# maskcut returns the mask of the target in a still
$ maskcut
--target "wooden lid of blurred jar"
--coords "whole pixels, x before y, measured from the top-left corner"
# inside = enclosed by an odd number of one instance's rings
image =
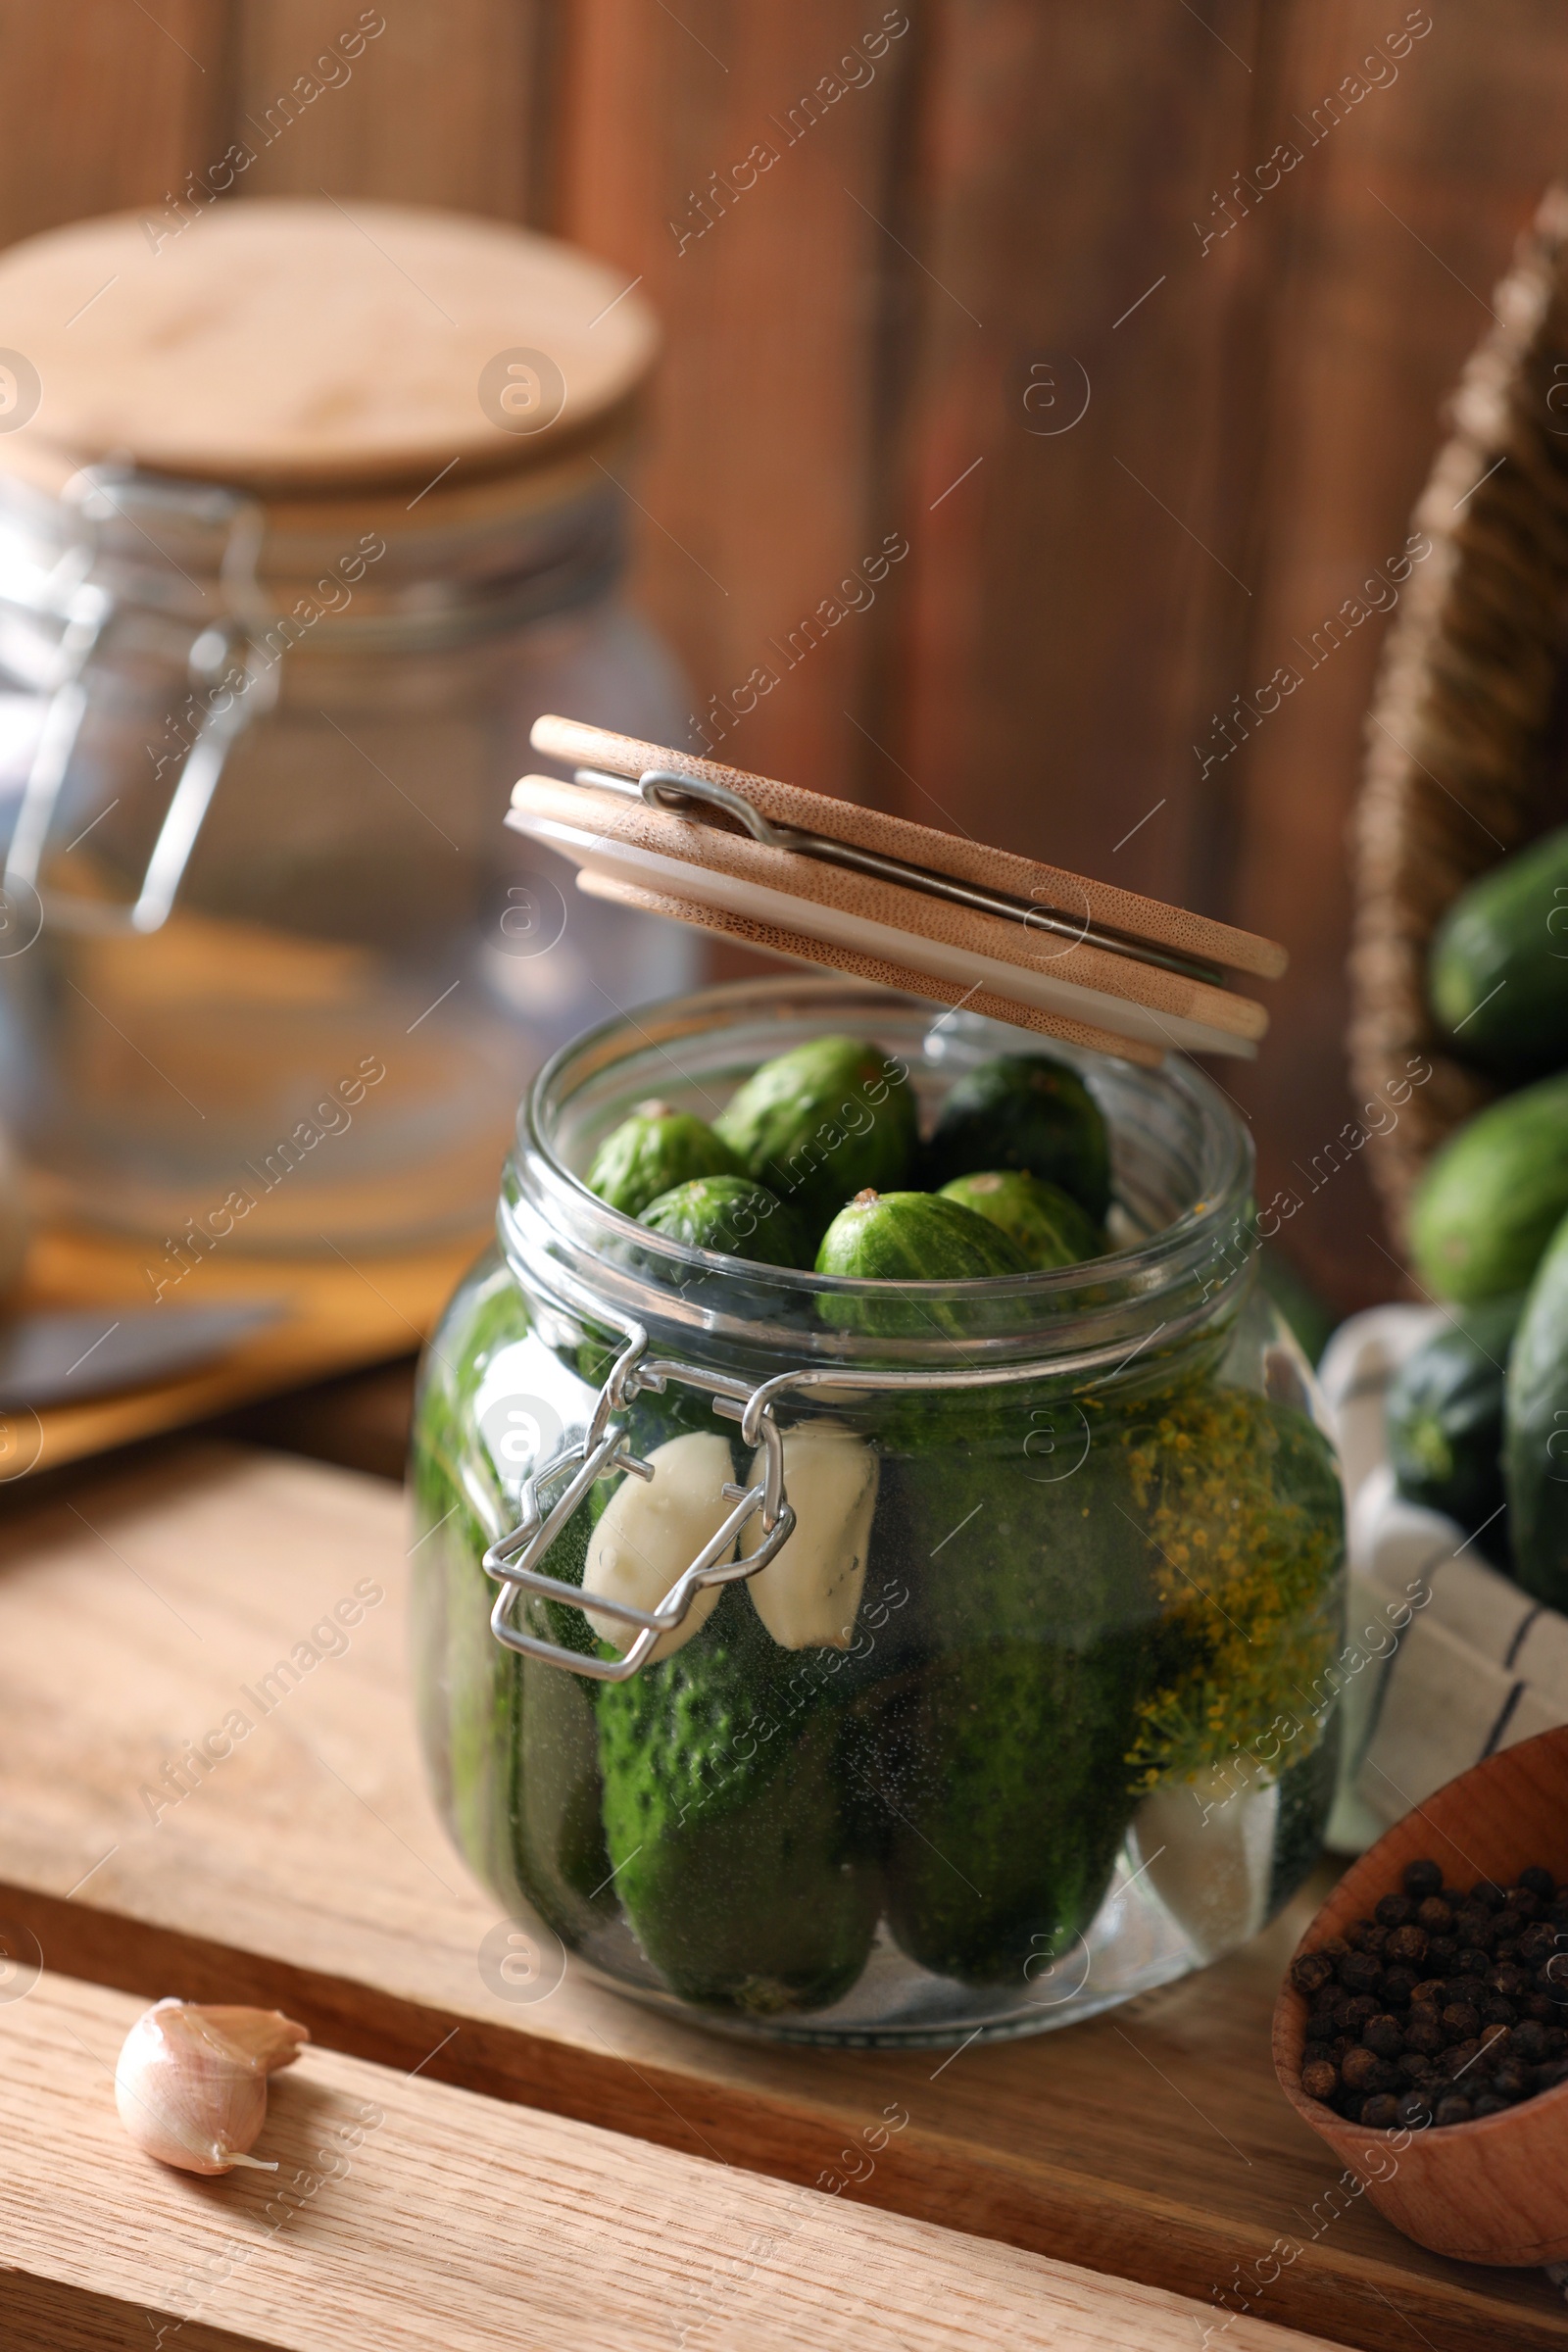
[[[562,472],[593,475],[591,454],[621,436],[658,348],[655,316],[622,275],[561,242],[500,222],[370,201],[258,199],[220,203],[179,228],[174,215],[122,214],[48,231],[0,254],[0,470],[56,495],[79,467],[103,461],[252,491],[284,535],[368,517],[396,530],[444,528],[560,497]]]

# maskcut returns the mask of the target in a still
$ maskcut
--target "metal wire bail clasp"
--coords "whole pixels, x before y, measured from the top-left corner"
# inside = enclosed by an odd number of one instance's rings
[[[662,1636],[682,1623],[700,1590],[752,1576],[771,1561],[795,1528],[795,1515],[784,1491],[782,1439],[767,1399],[758,1411],[746,1384],[667,1359],[647,1359],[647,1333],[634,1326],[601,1392],[586,1432],[522,1483],[519,1524],[485,1551],[481,1565],[502,1586],[489,1618],[494,1637],[510,1649],[595,1680],[627,1681],[646,1663]],[[721,1492],[736,1505],[652,1611],[546,1575],[537,1566],[596,1481],[622,1471],[649,1481],[655,1468],[630,1450],[625,1426],[612,1419],[642,1390],[662,1393],[669,1379],[710,1393],[715,1411],[742,1423],[748,1443],[763,1443],[762,1479],[748,1489],[727,1482]],[[631,1644],[619,1659],[605,1659],[524,1632],[512,1618],[516,1597],[525,1592],[636,1628]],[[728,1556],[744,1526],[760,1512],[762,1539],[754,1551],[733,1562]],[[567,1470],[572,1474],[553,1502],[545,1503],[545,1492]]]

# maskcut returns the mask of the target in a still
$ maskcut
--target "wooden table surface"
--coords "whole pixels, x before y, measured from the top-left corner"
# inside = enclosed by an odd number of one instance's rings
[[[449,1846],[424,1793],[415,1747],[404,1650],[407,1526],[397,1490],[366,1476],[242,1448],[190,1444],[150,1462],[104,1466],[52,1494],[13,1494],[0,1526],[0,1925],[15,1959],[139,1993],[279,2002],[332,2049],[439,2080],[786,2183],[861,2173],[845,2199],[1196,2299],[1217,2329],[1247,2302],[1255,2317],[1346,2344],[1456,2352],[1568,2345],[1568,2310],[1543,2275],[1454,2266],[1408,2245],[1354,2194],[1277,2090],[1268,2055],[1268,2020],[1282,1965],[1306,1914],[1305,1902],[1229,1962],[1060,2034],[951,2052],[788,2050],[703,2033],[600,1989],[572,1967],[547,1998],[509,2002],[488,1987],[478,1949],[499,1916]],[[265,1715],[241,1698],[362,1581],[379,1592],[342,1655],[324,1657]],[[229,1755],[176,1802],[162,1803],[164,1770],[236,1706],[259,1718]],[[890,2104],[909,2122],[868,2154]]]

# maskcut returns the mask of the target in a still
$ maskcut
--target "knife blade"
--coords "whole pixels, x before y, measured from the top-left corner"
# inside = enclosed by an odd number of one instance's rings
[[[0,1409],[10,1410],[82,1401],[166,1379],[213,1358],[275,1320],[283,1309],[276,1301],[259,1300],[172,1310],[102,1308],[25,1313],[0,1326]]]

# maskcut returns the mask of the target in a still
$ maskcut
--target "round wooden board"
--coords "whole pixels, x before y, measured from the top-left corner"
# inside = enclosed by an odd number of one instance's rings
[[[560,242],[508,225],[357,198],[347,202],[265,198],[220,204],[172,234],[170,215],[123,215],[73,224],[24,241],[0,258],[0,334],[38,373],[37,414],[9,438],[18,445],[36,440],[79,465],[115,456],[157,470],[270,490],[417,477],[421,482],[454,459],[509,467],[535,463],[618,407],[647,372],[658,341],[653,314],[623,276]],[[560,413],[532,432],[498,422],[508,354],[539,353],[560,371]]]

